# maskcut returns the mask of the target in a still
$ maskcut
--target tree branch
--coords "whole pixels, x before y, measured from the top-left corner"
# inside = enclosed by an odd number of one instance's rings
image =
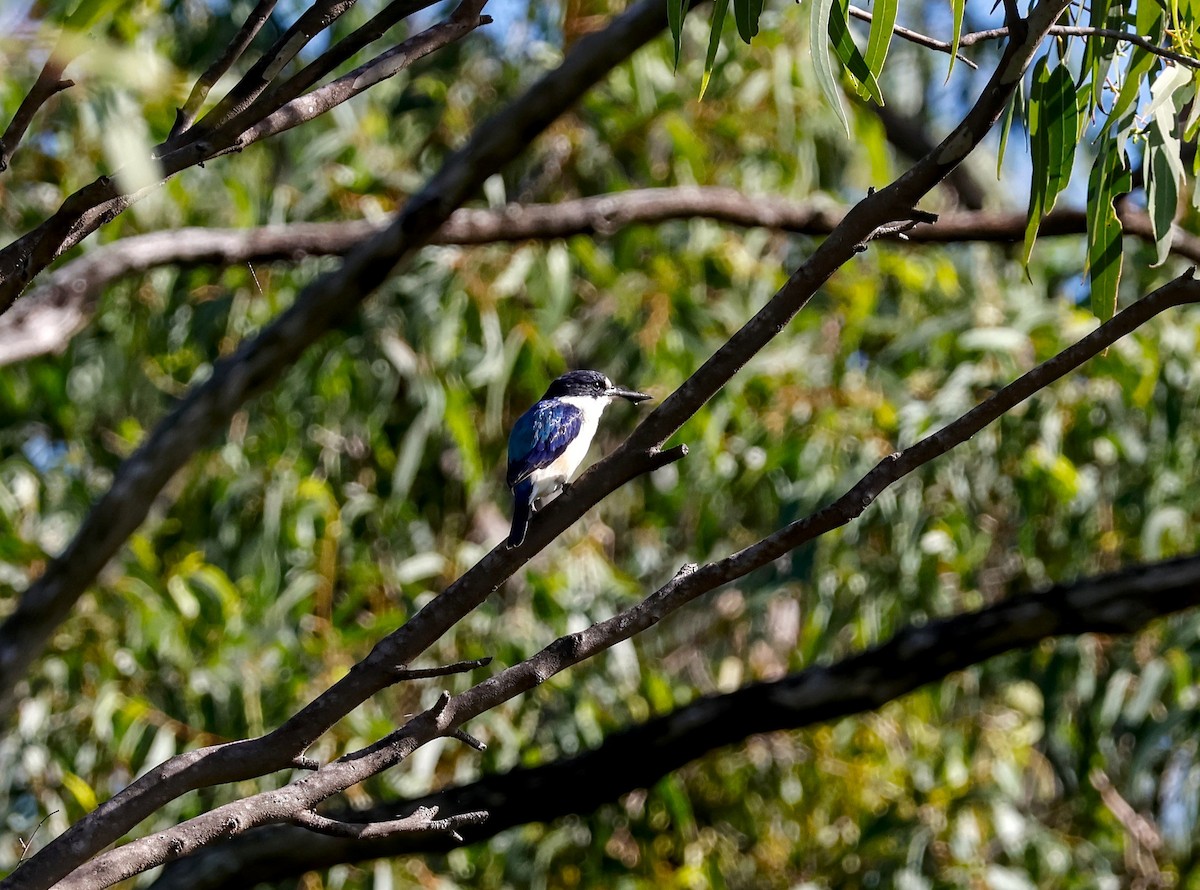
[[[300,71],[258,98],[239,113],[229,118],[219,126],[230,137],[237,137],[263,118],[297,99],[325,76],[407,17],[431,5],[435,0],[393,0],[362,26],[327,50]],[[239,146],[244,147],[246,141],[239,141]],[[449,21],[456,21],[453,15]]]
[[[65,69],[76,54],[68,49],[69,41],[60,38],[51,52],[32,88],[22,101],[0,139],[0,172],[7,171],[12,158],[25,135],[35,115],[48,100],[59,92],[74,86],[74,81],[61,78]]]
[[[1048,32],[1052,36],[1099,37],[1113,39],[1137,46],[1152,54],[1195,70],[1200,70],[1200,61],[1161,46],[1139,34],[1116,29],[1097,28],[1084,26],[1053,25]],[[967,33],[960,38],[960,47],[968,47],[984,42],[1006,38],[1009,32],[1008,26]]]
[[[895,35],[912,43],[948,54],[952,52],[951,44],[925,35],[898,25],[894,25],[892,30]],[[862,21],[869,23],[873,21],[873,14],[850,4],[848,8],[849,15]],[[955,58],[974,70],[978,70],[978,65],[974,62],[960,53],[955,53]]]
[[[777,681],[753,684],[728,694],[707,697],[606,738],[598,748],[556,762],[484,777],[466,785],[446,788],[414,800],[382,804],[354,814],[355,819],[376,820],[416,806],[488,810],[488,823],[461,831],[467,843],[476,843],[517,825],[549,821],[571,813],[585,814],[638,788],[648,788],[664,776],[712,750],[740,742],[754,734],[797,729],[872,710],[946,676],[1009,651],[1029,648],[1048,638],[1089,633],[1134,634],[1152,620],[1200,605],[1200,555],[1058,585],[1044,592],[1015,595],[985,609],[902,628],[887,642],[827,666],[813,666]],[[294,828],[280,827],[253,831],[234,841],[220,843],[167,867],[152,890],[229,890],[367,859],[443,851],[457,845],[446,838],[409,836],[357,841],[307,835]]]
[[[240,134],[235,144],[237,150],[307,122],[363,92],[378,83],[395,75],[423,57],[469,34],[478,27],[491,23],[490,16],[476,16],[457,18],[435,25],[381,54],[356,69],[326,85],[286,103]]]
[[[198,79],[183,107],[177,109],[176,119],[168,137],[168,141],[175,140],[193,124],[200,109],[210,90],[241,56],[273,12],[277,0],[260,0],[232,41],[223,52]]]
[[[187,228],[130,237],[100,247],[55,271],[46,284],[19,300],[10,312],[0,318],[0,366],[60,351],[90,322],[104,288],[114,280],[161,266],[232,266],[250,262],[297,261],[310,256],[343,255],[382,230],[386,224],[359,220],[333,223],[302,223],[246,229]],[[754,196],[723,188],[682,187],[635,190],[544,205],[513,205],[493,210],[457,209],[432,238],[432,243],[470,245],[588,235],[607,237],[628,226],[703,217],[739,226],[754,226],[813,236],[829,235],[843,219],[847,209],[825,201],[789,201],[769,196]],[[942,213],[935,223],[920,226],[906,233],[908,242],[948,244],[974,242],[1018,243],[1024,238],[1024,212],[965,212]],[[1044,218],[1039,237],[1073,236],[1086,233],[1086,216],[1083,210],[1057,209]],[[1154,237],[1149,216],[1125,203],[1118,211],[1125,233],[1152,244]],[[1200,264],[1200,238],[1177,228],[1173,233],[1172,254]]]
[[[408,721],[404,726],[365,749],[346,755],[278,789],[267,790],[221,806],[178,825],[131,842],[87,861],[53,885],[60,890],[100,890],[204,847],[218,839],[235,837],[253,828],[286,822],[354,837],[354,828],[317,815],[313,809],[325,800],[400,763],[423,744],[451,731],[450,694],[444,692],[432,707]],[[405,832],[446,832],[457,836],[457,828],[481,823],[487,813],[473,812],[434,821],[435,808],[420,808],[410,816],[378,827],[377,831],[366,825],[357,834],[367,837]],[[18,870],[3,883],[6,887],[15,879],[15,886],[23,886],[24,871]]]
[[[300,811],[292,820],[297,826],[330,836],[359,840],[382,839],[404,834],[420,834],[443,833],[455,842],[462,843],[463,838],[457,829],[484,824],[488,817],[487,811],[473,811],[436,820],[439,810],[438,806],[420,806],[410,816],[389,820],[373,820],[366,822],[348,822],[334,819],[309,811]]]

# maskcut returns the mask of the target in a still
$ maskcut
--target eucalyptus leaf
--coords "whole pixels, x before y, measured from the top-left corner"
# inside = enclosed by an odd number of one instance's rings
[[[818,84],[826,99],[835,112],[848,136],[850,132],[849,122],[843,104],[829,43],[826,37],[829,33],[832,10],[836,0],[811,0],[809,36],[814,69]],[[734,0],[735,8],[738,0]]]

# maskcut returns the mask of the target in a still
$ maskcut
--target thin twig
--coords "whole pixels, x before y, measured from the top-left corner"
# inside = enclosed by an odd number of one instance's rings
[[[915,44],[948,54],[952,52],[952,44],[928,36],[899,25],[894,25],[892,30],[895,35]],[[850,4],[848,11],[850,16],[869,23],[873,21],[873,15],[868,11]],[[978,70],[978,65],[974,62],[960,53],[955,53],[955,58],[974,70]]]
[[[1200,70],[1200,61],[1154,43],[1142,35],[1117,29],[1097,28],[1084,26],[1056,25],[1050,28],[1049,33],[1054,36],[1093,37],[1109,38],[1137,46],[1153,54],[1193,69]],[[968,47],[983,42],[1005,38],[1009,32],[1008,26],[973,32],[963,35],[960,40],[960,46]]]
[[[269,136],[273,136],[307,122],[356,96],[380,82],[392,77],[427,55],[468,35],[477,28],[492,23],[491,16],[477,15],[471,18],[453,19],[433,26],[379,55],[343,76],[289,102],[261,119],[238,136],[234,147],[241,149]],[[229,123],[229,133],[237,128],[239,117]]]
[[[169,141],[177,138],[191,126],[211,89],[241,56],[273,12],[278,0],[259,0],[233,40],[197,81],[183,107],[178,109],[176,119],[168,137]]]
[[[482,825],[488,818],[488,811],[474,811],[436,819],[438,807],[419,807],[409,816],[393,820],[362,823],[348,822],[327,817],[308,810],[297,813],[291,820],[298,826],[332,836],[362,840],[383,838],[403,834],[445,833],[461,844],[463,839],[457,829],[469,826]]]
[[[489,665],[493,659],[490,655],[482,658],[464,661],[430,668],[416,669],[410,669],[406,667],[398,667],[394,675],[395,682],[399,682],[440,677],[468,672]]]
[[[325,76],[407,17],[433,4],[437,0],[393,0],[366,23],[325,51],[316,59],[287,80],[272,87],[233,118],[221,125],[222,130],[236,136],[263,118],[297,99]]]
[[[57,814],[60,810],[55,810],[48,813],[40,820],[31,833],[28,841],[18,837],[18,840],[21,846],[21,853],[18,859],[18,865],[24,860],[29,851],[38,832],[48,820],[48,819]]]
[[[7,170],[12,158],[25,135],[35,115],[50,98],[62,91],[74,86],[74,81],[62,78],[63,71],[77,54],[68,48],[74,43],[64,34],[56,43],[33,86],[20,104],[12,119],[0,139],[0,172]]]

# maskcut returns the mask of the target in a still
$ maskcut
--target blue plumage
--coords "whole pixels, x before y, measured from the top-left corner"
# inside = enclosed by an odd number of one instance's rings
[[[537,470],[543,469],[559,458],[582,428],[584,416],[578,407],[555,399],[540,401],[522,415],[515,424],[509,438],[507,482],[510,488],[514,488]]]
[[[607,377],[597,371],[579,370],[565,373],[552,382],[540,401],[518,418],[509,438],[507,481],[514,494],[514,512],[508,547],[515,547],[523,542],[533,513],[543,502],[556,495],[569,481],[586,455],[604,407],[617,397],[638,403],[649,398],[646,394],[615,386]]]

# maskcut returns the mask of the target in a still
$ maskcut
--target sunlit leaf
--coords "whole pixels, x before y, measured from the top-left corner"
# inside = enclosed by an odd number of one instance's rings
[[[865,99],[869,98],[880,105],[884,104],[883,97],[875,77],[853,40],[848,28],[846,6],[839,2],[831,7],[828,29],[829,38],[839,58],[856,80],[859,94]]]
[[[1018,82],[1017,87],[1007,105],[1000,126],[1000,140],[997,152],[997,179],[1001,178],[1002,168],[1008,142],[1014,120],[1021,118],[1025,115],[1018,114],[1018,109],[1024,107],[1024,80]]]
[[[720,43],[724,24],[728,12],[729,0],[716,0],[714,5],[711,26],[711,31],[706,55],[705,66],[699,96],[703,98],[710,80]]]
[[[1143,161],[1145,176],[1148,209],[1157,250],[1156,265],[1160,265],[1168,258],[1171,242],[1171,230],[1178,204],[1178,192],[1184,178],[1180,141],[1175,132],[1176,122],[1181,109],[1180,90],[1191,83],[1191,73],[1181,66],[1168,65],[1155,81],[1151,89],[1152,101],[1145,111],[1151,118]]]
[[[947,80],[953,70],[957,57],[960,42],[965,11],[965,0],[951,0],[952,14],[952,33],[950,54],[947,75]]]
[[[1044,56],[1035,67],[1029,102],[1029,120],[1032,166],[1032,181],[1022,260],[1027,266],[1043,216],[1052,210],[1057,197],[1069,182],[1078,138],[1078,101],[1073,79],[1067,66],[1061,63],[1051,70]]]
[[[1114,315],[1122,262],[1122,228],[1113,204],[1115,198],[1129,191],[1131,179],[1124,155],[1117,146],[1116,139],[1106,137],[1096,158],[1089,180],[1088,231],[1088,270],[1090,286],[1090,303],[1093,314],[1101,321],[1106,321]]]
[[[872,9],[873,14],[865,57],[868,69],[877,79],[881,72],[889,49],[898,12],[899,0],[877,0]]]
[[[669,28],[672,36],[674,49],[674,64],[677,68],[680,60],[682,36],[682,25],[686,8],[686,0],[667,0],[667,15]]]
[[[810,4],[810,22],[809,35],[814,71],[821,91],[837,115],[847,134],[850,134],[849,122],[842,102],[841,93],[837,83],[837,76],[829,43],[826,37],[829,33],[831,13],[836,0],[813,0]]]

